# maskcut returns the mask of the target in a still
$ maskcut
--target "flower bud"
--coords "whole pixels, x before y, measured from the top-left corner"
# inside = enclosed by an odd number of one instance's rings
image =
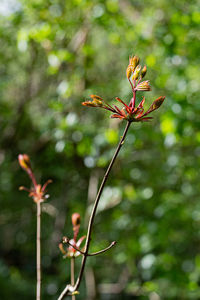
[[[146,74],[147,70],[147,69],[146,65],[145,65],[142,70],[141,72],[141,76],[143,79]]]
[[[137,80],[138,79],[141,68],[141,65],[138,65],[135,70],[133,74],[132,80],[133,78],[133,80]]]
[[[150,91],[151,89],[150,85],[148,80],[146,81],[141,82],[137,85],[136,89],[139,91]]]
[[[26,154],[19,154],[18,156],[18,160],[21,167],[26,171],[30,170],[31,168],[30,159],[28,155]]]
[[[140,60],[138,56],[133,56],[135,57],[130,57],[129,60],[129,65],[131,65],[133,72],[135,68],[137,65],[138,65]]]
[[[132,68],[129,64],[126,70],[126,75],[128,79],[129,79],[132,73]]]
[[[72,216],[72,224],[75,228],[77,225],[80,225],[81,217],[80,219],[80,214],[78,213],[73,213]]]

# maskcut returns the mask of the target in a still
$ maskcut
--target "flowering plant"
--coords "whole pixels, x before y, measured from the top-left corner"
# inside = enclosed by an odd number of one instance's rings
[[[112,106],[105,101],[100,97],[96,95],[90,95],[92,101],[85,101],[81,104],[85,106],[94,107],[99,107],[107,110],[112,113],[111,118],[116,118],[127,121],[126,127],[108,167],[106,171],[96,197],[90,216],[86,236],[78,237],[80,226],[80,214],[76,213],[72,214],[73,238],[71,239],[65,236],[63,238],[62,243],[59,244],[59,248],[64,258],[71,258],[71,283],[66,285],[64,289],[61,293],[58,299],[59,300],[63,299],[66,295],[72,296],[72,300],[75,300],[75,298],[78,293],[78,289],[82,280],[87,258],[89,256],[93,256],[101,254],[112,248],[116,243],[116,241],[111,242],[109,246],[99,251],[93,253],[89,253],[91,238],[95,216],[102,192],[104,188],[113,165],[125,140],[129,127],[132,122],[142,122],[151,120],[152,117],[147,116],[152,112],[160,107],[164,101],[165,97],[163,96],[158,97],[150,106],[148,110],[144,111],[145,96],[141,99],[138,105],[136,105],[136,94],[138,91],[142,91],[146,92],[151,90],[150,84],[149,80],[142,81],[145,76],[147,71],[147,66],[141,67],[138,56],[133,56],[129,58],[129,63],[126,71],[126,75],[132,90],[132,97],[129,103],[126,103],[118,97],[115,99],[123,105],[121,109],[117,105]],[[36,299],[41,300],[41,268],[40,229],[41,204],[48,196],[46,193],[46,187],[52,180],[48,180],[43,186],[41,184],[37,184],[30,162],[28,155],[24,154],[20,154],[18,158],[20,166],[27,172],[33,184],[33,188],[29,189],[22,186],[19,190],[27,190],[34,201],[37,205],[37,286]],[[78,277],[75,281],[75,257],[82,255],[82,260]],[[81,250],[81,244],[85,239],[85,245]],[[67,244],[66,250],[63,244]]]
[[[29,156],[26,154],[19,154],[18,156],[18,160],[21,167],[26,171],[30,178],[32,182],[33,186],[31,189],[27,189],[26,187],[22,186],[18,189],[23,190],[25,190],[29,192],[29,197],[32,197],[37,206],[37,222],[36,243],[36,263],[37,275],[36,296],[36,300],[40,300],[41,296],[41,204],[44,200],[48,198],[48,196],[46,193],[46,188],[48,184],[52,182],[52,180],[48,180],[42,187],[42,185],[37,183],[34,173],[32,169]]]
[[[20,165],[28,174],[33,184],[33,187],[29,189],[23,186],[20,186],[19,189],[21,190],[25,190],[29,192],[29,197],[32,197],[35,203],[36,202],[42,202],[50,196],[47,194],[46,193],[46,188],[48,184],[52,182],[52,180],[51,179],[47,180],[45,184],[42,186],[41,184],[37,184],[37,182],[31,166],[30,159],[28,155],[26,154],[19,154],[18,156],[18,160]]]
[[[165,98],[164,96],[161,96],[154,101],[145,113],[143,106],[145,102],[145,97],[141,100],[138,106],[136,106],[136,91],[150,91],[151,89],[149,80],[143,82],[142,80],[145,76],[147,71],[147,67],[145,65],[142,69],[139,63],[139,59],[137,56],[129,57],[129,64],[126,71],[127,78],[131,86],[133,95],[128,105],[122,100],[118,97],[116,97],[116,100],[125,106],[121,109],[115,105],[112,106],[103,100],[100,96],[94,95],[90,96],[93,101],[86,101],[82,103],[84,106],[95,107],[99,107],[107,110],[112,112],[111,118],[125,119],[131,122],[141,122],[148,121],[152,119],[152,117],[145,117],[155,110],[159,108],[162,104]]]
[[[105,249],[92,254],[88,254],[89,250],[94,220],[99,201],[106,182],[117,156],[123,144],[130,125],[133,122],[142,122],[151,120],[153,118],[148,116],[151,112],[157,109],[161,106],[165,98],[164,96],[161,96],[155,100],[154,100],[148,110],[144,111],[143,104],[144,106],[145,98],[141,99],[139,103],[136,107],[136,93],[139,91],[150,91],[151,89],[149,80],[143,81],[142,80],[145,76],[148,68],[144,65],[143,69],[139,63],[139,56],[133,56],[129,58],[129,64],[126,70],[126,75],[129,82],[131,86],[132,92],[132,97],[128,105],[122,100],[118,97],[115,99],[123,105],[122,109],[115,105],[113,107],[99,96],[95,95],[91,95],[91,101],[86,101],[82,102],[82,105],[92,107],[97,107],[105,109],[112,112],[111,118],[117,118],[128,121],[126,126],[122,137],[107,169],[104,176],[95,200],[92,212],[91,213],[88,226],[86,240],[85,244],[84,251],[82,251],[76,247],[74,240],[70,240],[65,237],[62,242],[69,244],[74,250],[79,252],[83,256],[79,274],[75,283],[74,278],[74,267],[71,268],[71,274],[73,274],[71,284],[66,285],[66,286],[60,295],[58,300],[62,300],[65,295],[70,295],[74,296],[78,289],[82,279],[87,258],[89,256],[97,255],[106,251],[113,247],[116,243],[114,240],[109,247],[105,248]],[[68,251],[66,254],[70,253],[68,247]],[[60,246],[60,249],[63,249],[62,246]]]
[[[86,237],[87,236],[83,236],[78,239],[78,241],[77,242],[77,237],[79,232],[80,226],[80,219],[81,221],[80,214],[78,213],[74,213],[73,212],[72,217],[73,233],[74,231],[73,237],[72,239],[68,239],[68,237],[63,237],[63,243],[61,243],[59,244],[59,248],[62,254],[63,254],[63,258],[70,257],[76,257],[80,255],[84,250],[83,248],[81,251],[80,247],[83,241]],[[69,246],[67,250],[64,249],[63,244],[64,243],[65,243],[69,245]]]

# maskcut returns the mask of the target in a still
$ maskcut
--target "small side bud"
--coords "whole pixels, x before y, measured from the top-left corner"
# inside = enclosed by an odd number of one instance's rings
[[[73,291],[75,292],[71,292],[73,293],[70,295],[74,296],[72,295],[77,295],[81,294],[77,291]]]
[[[141,78],[144,78],[147,72],[147,68],[146,65],[142,68],[141,73]]]
[[[21,167],[26,171],[30,170],[31,168],[30,159],[28,155],[26,154],[19,154],[18,156],[18,160]]]
[[[135,70],[133,74],[133,75],[132,79],[135,80],[137,80],[139,76],[139,74],[141,70],[141,65],[138,65]]]
[[[132,67],[129,65],[126,70],[126,75],[128,80],[131,76],[132,72]]]
[[[80,225],[81,219],[80,214],[78,213],[73,213],[72,216],[72,223],[73,227],[75,227],[79,225]]]
[[[20,186],[19,189],[20,191],[25,190],[25,187],[24,186]]]

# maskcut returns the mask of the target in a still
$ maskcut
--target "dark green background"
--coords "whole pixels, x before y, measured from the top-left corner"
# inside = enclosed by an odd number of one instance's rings
[[[24,0],[18,1],[3,1],[0,5],[0,166],[0,239],[0,299],[35,299],[35,205],[25,192],[18,192],[19,185],[31,186],[28,176],[18,165],[17,156],[20,152],[30,155],[38,181],[43,183],[49,178],[54,179],[48,190],[50,197],[43,206],[42,225],[42,237],[43,299],[55,299],[69,280],[69,261],[63,260],[57,245],[64,234],[72,237],[71,214],[78,211],[82,217],[82,235],[86,232],[87,217],[97,188],[126,123],[109,119],[109,112],[81,106],[81,102],[88,98],[90,94],[100,95],[111,103],[116,95],[129,102],[131,95],[131,90],[125,75],[129,55],[137,54],[148,68],[147,79],[151,80],[152,92],[146,93],[146,109],[157,96],[166,95],[166,101],[158,111],[153,113],[154,119],[151,123],[132,124],[126,142],[114,167],[105,189],[95,223],[91,251],[98,251],[116,239],[117,245],[104,255],[88,259],[86,274],[87,286],[83,280],[77,299],[148,299],[152,300],[167,299],[200,299],[200,176],[199,172],[200,158],[200,78],[199,74],[200,62],[200,2],[181,0],[168,1],[164,0],[139,1],[133,0]],[[77,270],[80,262],[80,257],[77,261]],[[138,93],[139,101],[143,93]],[[91,295],[95,287],[96,295]],[[96,287],[92,283],[95,277]]]

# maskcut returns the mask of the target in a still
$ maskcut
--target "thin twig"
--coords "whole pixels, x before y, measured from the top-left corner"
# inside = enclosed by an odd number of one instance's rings
[[[116,241],[113,241],[109,246],[104,249],[90,254],[88,252],[87,256],[95,256],[105,252],[112,248],[116,243]]]
[[[112,248],[116,243],[116,241],[114,241],[107,247],[99,251],[92,253],[87,253],[82,251],[72,244],[67,237],[63,237],[63,243],[66,243],[67,244],[83,255],[90,256],[95,256],[105,252]]]
[[[36,240],[37,238],[36,245],[36,257],[37,263],[36,261],[37,267],[37,279],[36,296],[36,300],[40,300],[41,296],[41,201],[38,201],[37,204],[37,235]]]
[[[80,271],[76,283],[73,288],[71,285],[67,285],[63,291],[60,295],[58,299],[59,300],[63,299],[63,297],[69,293],[77,290],[81,282],[83,275],[86,262],[88,254],[88,252],[90,244],[92,229],[96,212],[100,198],[101,195],[110,172],[119,152],[123,144],[130,125],[132,123],[128,120],[122,137],[119,143],[111,161],[108,167],[103,179],[97,195],[94,204],[92,212],[90,216],[87,233],[85,248],[85,254],[82,259],[82,262]]]
[[[130,79],[128,79],[131,86],[131,88],[134,95],[135,90],[134,92],[134,87]]]

